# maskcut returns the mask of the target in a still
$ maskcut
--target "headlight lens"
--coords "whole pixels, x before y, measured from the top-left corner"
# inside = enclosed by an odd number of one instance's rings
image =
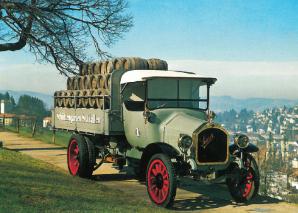
[[[247,147],[249,143],[249,139],[248,136],[247,136],[243,134],[238,134],[240,135],[236,135],[234,138],[234,143],[238,145],[239,148],[245,148]]]
[[[186,135],[181,135],[179,139],[178,144],[179,148],[180,148],[184,151],[186,151],[191,147],[192,143],[192,138],[190,136]]]

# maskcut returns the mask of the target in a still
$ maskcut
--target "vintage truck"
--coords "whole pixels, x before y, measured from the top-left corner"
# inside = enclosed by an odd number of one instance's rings
[[[55,130],[65,130],[74,132],[68,144],[67,157],[68,167],[71,175],[87,178],[91,176],[94,170],[98,168],[105,162],[111,162],[121,170],[124,167],[132,168],[138,178],[146,180],[147,191],[150,198],[155,204],[165,207],[171,206],[175,199],[177,184],[179,177],[189,176],[197,180],[225,180],[231,195],[238,202],[244,202],[249,200],[257,194],[259,186],[259,174],[258,167],[251,153],[259,151],[257,147],[251,143],[246,135],[239,134],[234,137],[234,142],[230,143],[229,133],[220,125],[212,122],[212,114],[209,109],[210,89],[217,79],[210,77],[205,77],[189,72],[150,70],[133,70],[129,71],[119,70],[110,75],[110,95],[101,94],[97,97],[105,103],[101,108],[75,107],[69,108],[56,106],[53,111],[53,126]],[[79,96],[73,95],[74,103],[78,103]]]

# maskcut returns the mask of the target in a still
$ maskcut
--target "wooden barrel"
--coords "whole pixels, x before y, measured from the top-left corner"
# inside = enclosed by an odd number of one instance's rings
[[[58,91],[57,94],[57,105],[58,107],[62,107],[63,105],[63,101],[61,97],[59,96],[62,96],[62,92],[60,91]]]
[[[155,59],[148,59],[149,69],[152,70],[157,70],[158,69],[157,64]]]
[[[81,76],[87,75],[88,73],[88,64],[84,63],[83,65],[82,63],[82,69],[80,75],[81,73]]]
[[[68,95],[67,100],[67,107],[73,108],[75,106],[74,91],[70,90],[72,91],[67,91],[67,97]]]
[[[67,82],[67,90],[73,90],[73,87],[74,77],[68,77]]]
[[[87,75],[91,75],[94,74],[94,63],[90,63],[88,64]]]
[[[100,75],[100,80],[99,78],[100,84],[100,88],[98,89],[104,90],[105,88],[104,89],[105,85],[105,75]]]
[[[74,96],[75,106],[77,108],[81,107],[80,104],[81,104],[79,96],[80,96],[80,92],[82,91],[79,90],[74,90],[73,92]]]
[[[91,98],[92,100],[91,96],[92,94],[92,90],[85,90],[84,97],[85,97],[83,102],[83,106],[84,108],[88,108],[91,107],[90,104],[92,102]]]
[[[119,70],[124,69],[124,64],[126,60],[125,58],[115,58],[114,61],[114,68],[115,70]]]
[[[79,75],[82,75],[83,64],[80,64],[79,67]]]
[[[102,109],[103,104],[102,91],[103,90],[92,90],[92,92],[93,100],[95,101],[94,106],[94,108]]]
[[[165,60],[161,60],[161,61],[163,64],[163,70],[168,70],[168,65],[166,61]]]
[[[164,61],[159,59],[150,59],[146,60],[148,61],[150,71],[151,70],[163,70],[167,69],[167,64],[165,67]]]
[[[71,90],[68,90],[64,91],[64,96],[67,96],[63,98],[63,103],[64,107],[73,107],[74,105],[74,103],[72,99],[73,99],[73,91]]]
[[[157,69],[160,70],[167,70],[168,68],[167,64],[164,60],[156,59],[155,60],[155,61],[157,65]]]
[[[149,69],[149,65],[146,59],[141,59],[143,64],[143,68],[144,70],[148,70]]]
[[[79,90],[79,77],[77,76],[72,77],[74,78],[73,81],[73,90]]]
[[[94,96],[93,98],[94,90],[88,90],[87,93],[89,97],[88,98],[88,106],[91,108],[95,108],[96,102],[96,100]]]
[[[57,96],[59,95],[59,91],[55,91],[54,96],[54,107],[58,107],[58,97]]]
[[[109,95],[111,94],[111,77],[110,79],[111,75],[109,74],[103,76],[104,80],[104,84],[103,88],[106,94]]]
[[[135,66],[134,70],[135,69],[138,70],[144,70],[148,69],[148,65],[147,60],[137,57],[136,57],[134,58],[133,58]]]
[[[90,75],[86,75],[85,77],[84,75],[84,89],[91,89],[91,76]]]
[[[100,73],[101,66],[101,62],[96,62],[94,66],[94,74],[100,74],[101,72]]]
[[[130,58],[125,58],[124,65],[123,63],[124,68],[126,71],[131,70],[133,65],[132,66],[132,62]]]
[[[85,96],[86,92],[85,90],[80,90],[79,95],[78,102],[78,106],[81,108],[85,107],[85,98],[86,100]]]
[[[63,105],[64,107],[68,107],[69,100],[68,97],[68,92],[67,91],[63,91],[63,96],[64,96],[62,100],[63,100]]]
[[[84,80],[85,76],[80,76],[78,80],[78,89],[81,90],[85,89],[85,87]]]
[[[89,96],[91,96],[90,91],[91,90],[84,90],[84,91],[83,95],[84,93],[83,106],[84,108],[88,108],[89,106]]]
[[[150,59],[147,60],[148,64],[148,69],[150,70],[154,70],[155,69],[155,65],[154,60]]]
[[[103,61],[101,64],[100,74],[104,75],[105,73],[106,75],[107,69],[107,64],[108,62],[107,61]]]
[[[106,74],[112,73],[114,69],[114,60],[109,60],[107,63],[106,70]]]
[[[60,99],[59,98],[60,102],[61,103],[57,103],[61,106],[59,107],[66,107],[66,101],[65,97],[66,95],[65,91],[60,91],[60,95],[59,93]]]
[[[101,75],[94,75],[90,76],[91,78],[91,89],[100,89],[101,87],[100,82],[101,84],[101,79],[100,81]]]
[[[56,96],[57,100],[57,105],[58,107],[62,107],[63,103],[62,102],[62,98],[60,97],[62,94],[62,92],[61,91],[57,91],[57,98]]]

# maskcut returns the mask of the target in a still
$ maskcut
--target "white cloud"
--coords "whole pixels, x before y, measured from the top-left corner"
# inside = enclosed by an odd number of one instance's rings
[[[168,60],[169,69],[190,71],[207,76],[216,77],[218,80],[211,90],[213,95],[227,95],[240,98],[255,97],[282,98],[298,99],[298,62],[243,62],[221,61],[178,60]],[[54,66],[49,65],[31,64],[0,64],[0,90],[23,90],[40,92],[50,94],[57,90],[61,90],[66,88],[66,77],[59,75]]]
[[[218,81],[213,88],[212,91],[214,95],[228,95],[241,98],[254,97],[283,98],[298,99],[298,86],[297,82],[298,78],[298,62],[244,62],[222,61],[210,61],[188,60],[168,60],[169,69],[190,71],[207,76],[217,77]]]
[[[66,89],[66,78],[58,73],[58,72],[54,67],[50,65],[30,64],[14,64],[16,65],[8,64],[2,64],[0,67],[0,90],[21,90],[41,92],[43,93],[52,94],[57,90]]]

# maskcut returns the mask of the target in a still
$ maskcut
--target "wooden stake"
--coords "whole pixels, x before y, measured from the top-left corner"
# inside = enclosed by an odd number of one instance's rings
[[[56,131],[54,130],[53,129],[52,142],[54,145],[55,143],[55,138],[56,140],[55,135]]]
[[[33,125],[32,132],[32,137],[34,137],[36,130],[36,120],[35,120]]]
[[[3,129],[5,129],[5,115],[3,115],[3,121],[2,119],[3,123]]]
[[[19,133],[20,127],[20,121],[18,117],[17,119],[17,133]]]

